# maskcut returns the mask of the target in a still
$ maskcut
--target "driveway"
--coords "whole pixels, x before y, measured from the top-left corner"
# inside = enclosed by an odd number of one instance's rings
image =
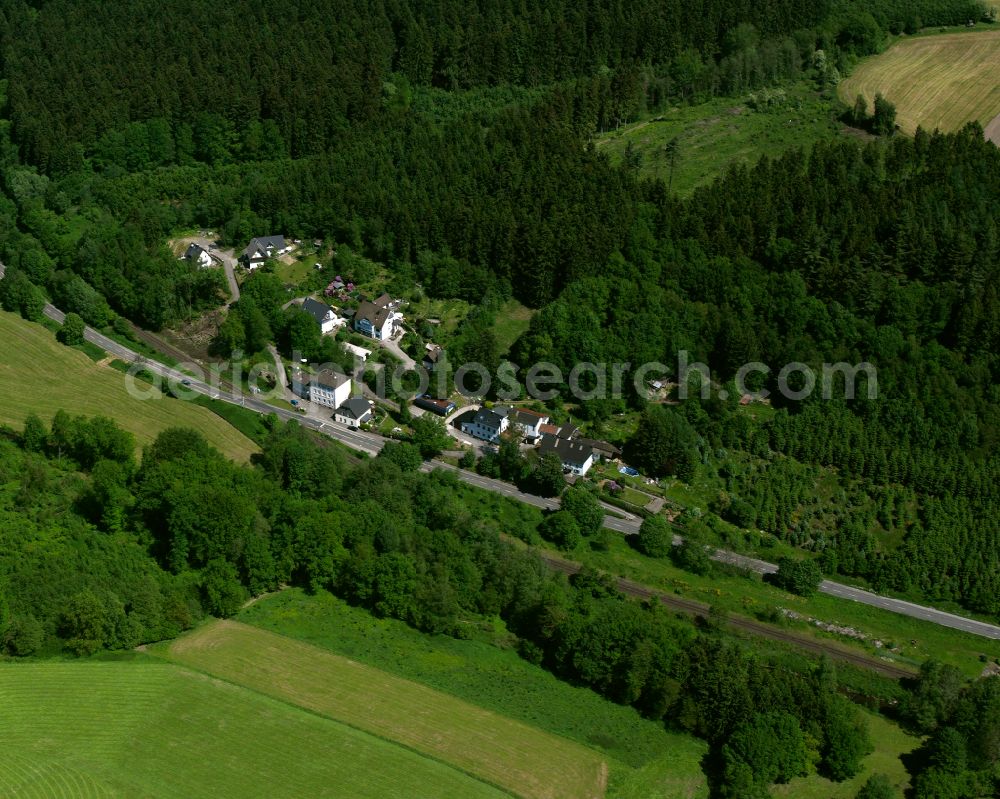
[[[295,395],[291,392],[288,381],[284,364],[274,344],[269,344],[267,348],[269,353],[272,357],[275,367],[275,376],[278,383],[282,388],[286,399],[294,398]]]
[[[381,341],[381,345],[402,361],[404,368],[410,370],[415,369],[416,363],[410,356],[403,351],[395,338]]]
[[[460,407],[445,419],[445,427],[450,436],[460,443],[472,447],[478,458],[483,456],[484,448],[494,446],[487,442],[464,433],[458,426],[458,420],[467,414],[471,417],[481,406],[477,404]]]
[[[231,303],[240,300],[240,290],[235,274],[237,263],[233,250],[222,250],[218,248],[216,242],[204,237],[194,237],[187,240],[197,244],[207,251],[212,258],[223,267],[230,290]]]

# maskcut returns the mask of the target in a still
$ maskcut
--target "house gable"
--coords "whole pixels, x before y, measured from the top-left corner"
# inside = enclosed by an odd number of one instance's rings
[[[392,328],[392,313],[387,307],[380,307],[369,301],[364,301],[359,306],[354,317],[354,327],[357,331],[376,339],[385,339],[390,337]]]

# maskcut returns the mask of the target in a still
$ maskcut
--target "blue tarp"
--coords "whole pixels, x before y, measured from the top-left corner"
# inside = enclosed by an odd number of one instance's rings
[[[634,477],[638,477],[640,473],[635,469],[631,467],[625,466],[621,466],[619,469],[619,473]]]

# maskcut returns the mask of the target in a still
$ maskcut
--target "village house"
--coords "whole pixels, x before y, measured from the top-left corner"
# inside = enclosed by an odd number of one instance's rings
[[[373,301],[365,300],[360,304],[354,316],[354,329],[362,334],[377,340],[386,340],[391,339],[403,317],[393,309],[396,305],[388,294],[384,294]]]
[[[604,460],[605,461],[615,460],[621,456],[621,450],[608,442],[581,437],[573,439],[578,443],[591,447],[596,461]]]
[[[303,311],[310,314],[318,323],[323,334],[331,333],[338,327],[344,324],[344,320],[338,317],[334,309],[330,306],[311,297],[307,297],[303,302],[301,307]]]
[[[362,397],[355,397],[347,400],[335,410],[334,418],[337,422],[353,428],[358,428],[372,419],[372,402]]]
[[[569,423],[559,426],[546,422],[540,424],[538,427],[539,434],[543,436],[547,435],[565,439],[572,439],[576,437],[580,429],[571,423]]]
[[[274,235],[265,237],[257,237],[253,238],[238,259],[241,264],[251,271],[261,266],[268,260],[290,252],[291,247],[287,246],[283,236]]]
[[[489,442],[496,442],[503,433],[508,429],[510,422],[511,409],[506,407],[498,406],[491,409],[483,408],[476,412],[472,419],[461,423],[462,431],[476,438]]]
[[[195,264],[201,268],[206,268],[212,266],[213,260],[211,256],[206,250],[196,243],[191,243],[187,249],[183,257],[183,259]]]
[[[552,454],[559,458],[564,470],[575,475],[584,476],[594,463],[594,452],[592,447],[574,440],[544,434],[538,451],[541,456]]]
[[[435,368],[444,358],[444,350],[438,345],[429,343],[425,345],[425,353],[422,362],[423,367],[429,371]]]
[[[549,416],[532,410],[518,408],[514,410],[512,416],[512,422],[521,428],[525,440],[529,443],[535,443],[542,435],[542,426],[549,424]]]
[[[351,392],[351,380],[344,375],[328,370],[323,370],[314,375],[309,375],[297,370],[292,374],[292,392],[306,400],[327,407],[335,409],[339,407],[347,401]]]

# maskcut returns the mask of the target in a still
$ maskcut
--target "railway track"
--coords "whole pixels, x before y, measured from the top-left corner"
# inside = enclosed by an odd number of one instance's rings
[[[831,659],[876,672],[896,680],[914,677],[916,672],[870,656],[802,636],[744,617],[729,617],[728,622],[730,626],[757,636],[784,643],[817,655],[825,655]],[[657,600],[667,607],[694,617],[707,618],[709,614],[709,606],[703,603],[669,594],[621,577],[614,579],[619,590],[626,595],[645,600]],[[536,553],[550,569],[571,576],[581,571],[583,565],[537,549]]]

